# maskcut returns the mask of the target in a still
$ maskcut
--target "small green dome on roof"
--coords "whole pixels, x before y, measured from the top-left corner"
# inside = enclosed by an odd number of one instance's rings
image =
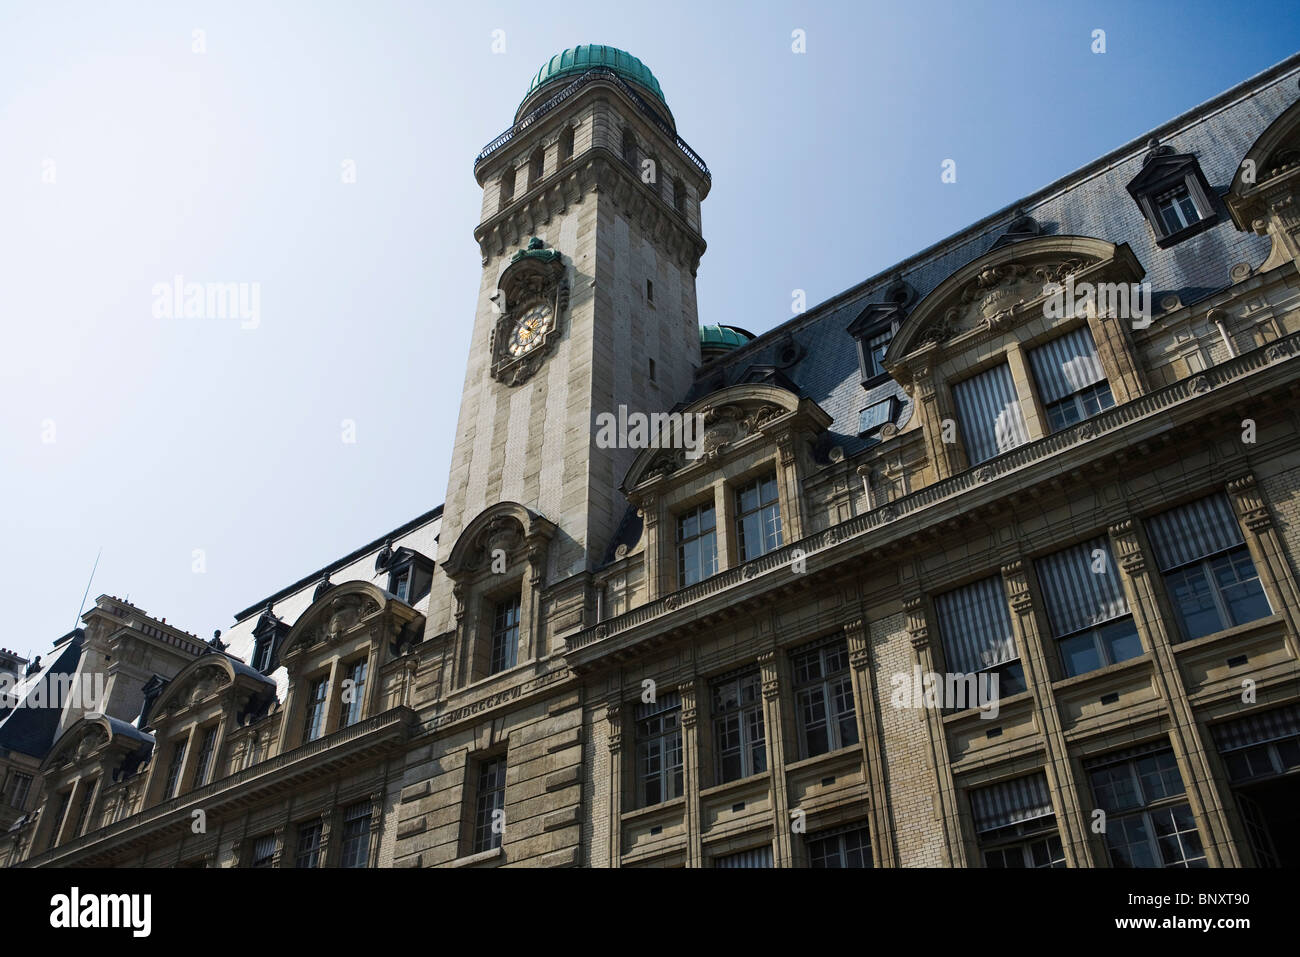
[[[704,325],[700,329],[700,340],[702,353],[708,358],[741,346],[755,338],[753,334],[739,327],[727,325],[715,325]]]
[[[532,95],[541,86],[564,77],[574,76],[593,68],[604,67],[650,91],[666,106],[666,101],[659,83],[651,71],[636,57],[620,49],[608,45],[583,44],[568,49],[554,56],[543,65],[531,81],[525,99]]]

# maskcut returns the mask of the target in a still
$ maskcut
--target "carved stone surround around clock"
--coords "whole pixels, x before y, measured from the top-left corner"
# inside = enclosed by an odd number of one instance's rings
[[[509,386],[519,385],[536,373],[560,336],[569,300],[569,283],[563,258],[558,251],[545,249],[541,241],[533,238],[527,249],[518,251],[498,282],[497,304],[501,312],[491,331],[488,346],[491,357],[491,376]],[[523,315],[539,305],[549,310],[549,318],[536,333],[527,350],[516,354],[511,353],[512,336]]]

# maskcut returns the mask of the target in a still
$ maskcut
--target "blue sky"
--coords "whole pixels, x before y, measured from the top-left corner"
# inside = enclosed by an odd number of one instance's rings
[[[1262,15],[1225,3],[674,3],[210,3],[5,3],[0,1],[0,276],[6,349],[0,395],[0,568],[11,594],[7,647],[39,653],[73,624],[97,549],[104,549],[90,598],[108,591],[205,638],[251,603],[442,502],[481,263],[472,235],[481,205],[471,161],[509,123],[533,73],[552,54],[581,41],[618,45],[640,57],[658,76],[682,135],[711,166],[714,189],[702,208],[707,250],[697,278],[701,319],[765,331],[788,318],[794,288],[816,304],[1300,50],[1300,10],[1281,4]],[[155,317],[153,287],[180,274],[188,281],[259,283],[260,322]],[[940,164],[955,159],[958,182],[941,184]],[[793,30],[805,30],[807,53],[791,53]],[[1091,52],[1093,29],[1106,31],[1106,53]],[[505,31],[505,53],[492,53],[493,30]],[[356,182],[342,183],[341,163],[355,162]],[[207,52],[193,52],[194,30],[202,30]],[[343,420],[354,423],[355,442],[343,442]]]

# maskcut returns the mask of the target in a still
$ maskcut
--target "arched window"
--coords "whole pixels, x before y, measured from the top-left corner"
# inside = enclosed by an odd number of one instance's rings
[[[538,146],[531,155],[529,161],[529,176],[528,183],[530,189],[540,182],[544,173],[544,152],[543,147]]]
[[[513,198],[515,183],[515,169],[512,167],[505,170],[500,178],[499,195],[500,199],[499,206],[503,207],[509,203]]]

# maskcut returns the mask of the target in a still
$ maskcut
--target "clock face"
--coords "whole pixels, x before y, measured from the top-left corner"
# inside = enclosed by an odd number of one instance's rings
[[[516,321],[510,334],[507,345],[509,354],[514,357],[525,355],[540,343],[545,332],[550,329],[553,319],[553,313],[549,304],[539,303],[525,309]]]

